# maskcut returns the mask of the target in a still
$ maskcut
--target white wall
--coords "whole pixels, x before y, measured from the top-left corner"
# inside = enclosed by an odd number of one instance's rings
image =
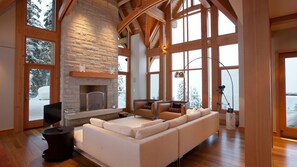
[[[136,99],[145,99],[146,97],[146,49],[144,44],[140,38],[140,37],[141,36],[138,34],[131,36],[131,84],[131,105],[133,110],[133,100]]]
[[[294,28],[283,30],[276,31],[272,32],[272,56],[273,54],[272,63],[272,73],[273,71],[272,78],[273,82],[272,83],[273,93],[272,91],[273,103],[273,131],[276,131],[276,102],[277,104],[276,97],[276,92],[279,90],[276,90],[275,70],[275,67],[277,62],[275,61],[277,56],[276,51],[285,50],[297,50],[297,27],[295,28]]]
[[[16,12],[15,4],[11,5],[6,11],[0,13],[0,70],[0,125],[0,131],[4,130],[13,129],[13,115],[14,109],[13,111],[14,105],[14,70],[15,64],[14,66],[15,54],[15,16]]]

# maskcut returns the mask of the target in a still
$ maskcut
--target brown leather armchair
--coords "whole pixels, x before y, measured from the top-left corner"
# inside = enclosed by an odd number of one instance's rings
[[[176,118],[181,116],[182,115],[186,114],[186,110],[187,108],[188,102],[182,101],[168,101],[164,102],[159,102],[158,105],[157,109],[158,113],[158,118],[161,119],[168,120]]]
[[[157,102],[159,101],[155,100],[147,100],[141,99],[143,100],[134,100],[134,116],[137,115],[143,116],[143,117],[155,119],[157,116]]]

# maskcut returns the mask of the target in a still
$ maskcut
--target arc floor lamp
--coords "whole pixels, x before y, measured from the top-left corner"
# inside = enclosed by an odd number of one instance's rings
[[[224,93],[223,93],[225,86],[226,85],[222,85],[218,86],[218,90],[221,96],[220,100],[221,101],[217,103],[219,106],[219,111],[221,108],[221,102],[222,96],[224,97],[227,103],[229,108],[228,108],[227,112],[233,113],[234,109],[234,89],[233,80],[229,71],[223,63],[222,63],[217,59],[212,58],[210,57],[206,57],[206,58],[217,62],[224,67],[227,72],[231,82],[231,92],[232,90],[231,98],[232,106],[231,106],[226,97]],[[184,78],[184,71],[176,71],[174,77],[177,78]],[[202,59],[202,57],[198,57],[190,61],[184,68],[185,69],[194,61],[200,59]]]

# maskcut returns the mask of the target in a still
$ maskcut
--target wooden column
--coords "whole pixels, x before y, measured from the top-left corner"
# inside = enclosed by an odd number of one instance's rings
[[[243,44],[244,52],[243,59],[244,77],[244,87],[242,87],[244,93],[243,97],[245,106],[245,162],[245,167],[267,167],[272,166],[272,119],[271,96],[271,44],[270,33],[268,0],[247,0],[243,2]]]
[[[219,68],[219,63],[216,61],[214,60],[219,60],[219,54],[218,39],[217,41],[218,35],[218,9],[213,5],[211,8],[211,44],[212,62],[211,60],[212,66],[212,109],[214,110],[218,110],[218,108],[217,103],[219,99],[217,90],[219,85],[220,85],[219,78],[220,73]]]

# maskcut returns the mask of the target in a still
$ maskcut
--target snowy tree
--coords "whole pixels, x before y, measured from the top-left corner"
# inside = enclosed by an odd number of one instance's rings
[[[193,108],[199,108],[201,105],[201,101],[200,96],[197,89],[196,88],[192,88],[191,86],[190,91],[190,107]]]
[[[178,83],[177,96],[177,100],[183,101],[184,99],[184,86],[183,81],[181,81]]]
[[[37,4],[32,0],[27,0],[27,24],[33,26],[42,28],[43,27],[40,21],[40,16],[41,10]],[[41,0],[38,0],[39,4],[41,4]]]

